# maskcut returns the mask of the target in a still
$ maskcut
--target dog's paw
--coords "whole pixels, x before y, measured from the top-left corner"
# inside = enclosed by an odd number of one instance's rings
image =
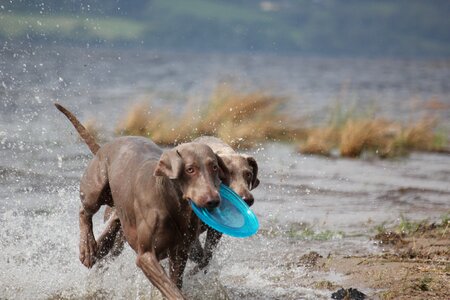
[[[186,273],[187,277],[192,277],[199,273],[199,272],[201,269],[197,266],[196,265],[193,269],[188,272],[187,271],[187,275]]]
[[[187,271],[187,276],[190,277],[192,277],[198,274],[199,273],[207,274],[208,272],[208,268],[205,266],[196,265],[195,267],[188,272]]]
[[[206,252],[206,250],[203,256],[201,261],[197,265],[200,270],[202,270],[206,268],[209,264],[212,258],[212,252]]]
[[[79,256],[81,263],[87,267],[87,268],[91,268],[94,265],[95,261],[95,257],[97,249],[97,244],[92,234],[88,234],[84,240],[83,238],[80,242],[80,256]]]

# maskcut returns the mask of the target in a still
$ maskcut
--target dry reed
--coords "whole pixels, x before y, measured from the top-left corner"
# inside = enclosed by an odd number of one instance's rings
[[[203,109],[196,112],[189,103],[184,109],[184,113],[180,115],[175,115],[166,107],[154,108],[148,103],[140,103],[133,106],[116,129],[116,134],[138,135],[151,137],[157,143],[163,145],[171,145],[181,142],[191,140],[202,135],[210,135],[217,136],[234,147],[245,148],[255,146],[260,143],[272,140],[288,140],[303,136],[305,131],[298,127],[289,127],[285,125],[295,123],[282,112],[282,106],[285,100],[284,98],[269,95],[261,92],[245,93],[239,93],[232,89],[223,87],[217,89]]]
[[[301,147],[301,152],[304,154],[318,154],[328,156],[338,143],[339,137],[338,135],[339,133],[337,129],[333,127],[321,127],[315,128],[309,130],[307,137],[304,143]]]
[[[222,87],[216,90],[203,108],[195,110],[192,103],[188,103],[181,114],[176,115],[167,107],[156,107],[147,102],[135,103],[115,130],[117,135],[139,135],[149,137],[160,145],[172,145],[190,140],[203,135],[214,135],[236,148],[249,148],[268,141],[283,141],[301,143],[300,152],[310,154],[330,155],[334,149],[345,157],[357,157],[368,151],[380,157],[389,157],[403,155],[412,150],[427,151],[447,151],[447,133],[437,134],[437,120],[428,118],[406,125],[397,122],[371,116],[356,116],[354,109],[345,113],[339,105],[331,112],[329,125],[307,129],[302,122],[289,117],[283,112],[284,98],[260,92],[240,93],[230,88]]]
[[[307,139],[300,147],[300,152],[307,154],[312,154],[329,155],[333,149],[339,149],[340,155],[344,157],[359,157],[362,153],[370,152],[375,154],[380,157],[392,157],[406,154],[410,151],[414,150],[421,151],[444,151],[447,143],[444,137],[439,136],[436,130],[437,123],[435,119],[425,118],[420,120],[415,123],[407,125],[392,121],[380,118],[362,118],[350,117],[339,126],[333,125],[310,130]]]

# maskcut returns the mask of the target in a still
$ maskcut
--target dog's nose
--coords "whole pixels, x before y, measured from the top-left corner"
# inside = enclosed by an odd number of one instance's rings
[[[206,202],[206,207],[209,209],[213,209],[219,206],[220,202],[220,200],[218,199],[211,199]]]
[[[252,206],[254,202],[254,198],[249,196],[245,196],[241,199],[243,199],[245,203],[249,206]]]

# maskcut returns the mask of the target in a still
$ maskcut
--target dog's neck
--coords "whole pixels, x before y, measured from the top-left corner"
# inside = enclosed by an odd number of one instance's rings
[[[163,195],[166,196],[176,198],[182,197],[182,193],[179,183],[174,180],[172,180],[164,176],[157,176],[156,179],[156,183],[157,191]]]
[[[177,180],[172,180],[166,177],[161,176],[157,178],[157,184],[158,190],[166,199],[166,208],[170,216],[181,235],[184,236],[187,231],[191,231],[190,230],[192,226],[194,231],[198,225],[198,219],[194,213],[187,199],[183,199],[183,194],[180,185]]]

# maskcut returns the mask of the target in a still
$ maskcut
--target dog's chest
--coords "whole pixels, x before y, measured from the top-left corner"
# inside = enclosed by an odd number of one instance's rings
[[[198,237],[199,233],[200,226],[200,222],[197,216],[191,211],[181,215],[175,216],[168,215],[165,219],[164,226],[160,235],[164,236],[168,238],[167,243],[172,247],[179,245],[183,245],[188,246],[194,239]]]

